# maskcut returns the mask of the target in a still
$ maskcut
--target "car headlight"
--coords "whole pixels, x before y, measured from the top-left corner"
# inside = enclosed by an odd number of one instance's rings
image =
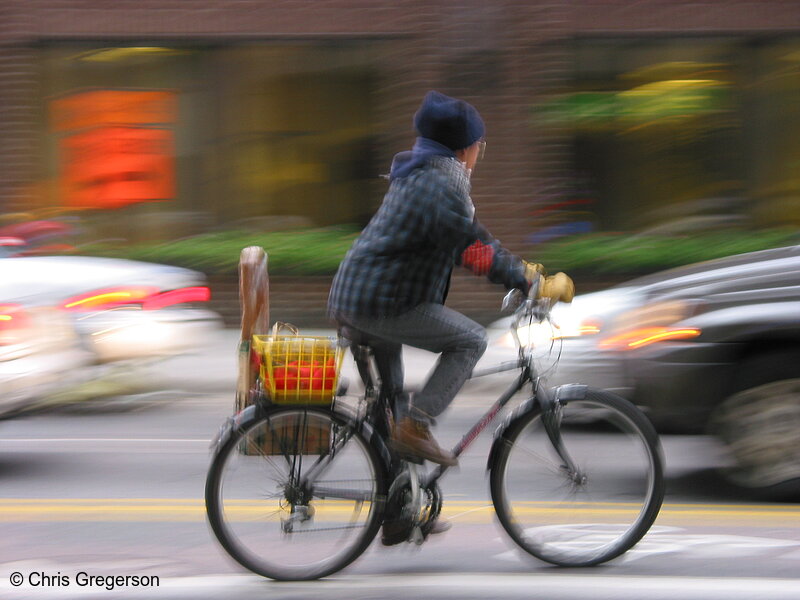
[[[598,315],[588,315],[570,305],[560,305],[553,309],[551,322],[534,323],[517,328],[517,333],[522,347],[542,347],[550,345],[555,340],[579,337],[601,333],[602,321]],[[508,333],[500,340],[503,346],[511,348],[516,347],[512,334]]]

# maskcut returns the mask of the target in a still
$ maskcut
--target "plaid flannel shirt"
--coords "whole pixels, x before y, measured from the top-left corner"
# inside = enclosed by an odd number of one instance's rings
[[[524,278],[521,260],[505,251],[474,216],[474,207],[470,197],[470,181],[462,165],[454,158],[434,157],[423,167],[416,169],[407,176],[393,180],[380,208],[346,254],[334,278],[328,301],[328,313],[334,320],[341,316],[380,317],[399,315],[423,303],[444,303],[453,266],[461,262],[461,255],[467,247],[477,241],[492,248],[491,265],[486,274],[491,281],[527,290],[528,283]]]

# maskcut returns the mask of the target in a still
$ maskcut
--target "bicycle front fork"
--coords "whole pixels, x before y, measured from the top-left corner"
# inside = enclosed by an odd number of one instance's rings
[[[553,390],[540,387],[537,391],[537,396],[541,409],[542,422],[547,435],[558,455],[564,464],[560,467],[574,484],[583,485],[586,481],[586,476],[578,467],[567,450],[561,435],[562,405]]]

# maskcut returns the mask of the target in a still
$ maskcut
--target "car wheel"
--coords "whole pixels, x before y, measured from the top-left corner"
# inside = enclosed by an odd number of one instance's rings
[[[723,470],[724,477],[738,486],[746,488],[763,497],[777,498],[786,497],[800,497],[800,353],[773,353],[749,359],[740,365],[734,387],[735,391],[718,406],[711,420],[712,433],[722,441],[729,452],[732,464]]]

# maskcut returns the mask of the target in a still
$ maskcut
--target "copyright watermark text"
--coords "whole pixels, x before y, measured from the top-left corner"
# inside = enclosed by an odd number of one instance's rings
[[[100,588],[112,591],[119,588],[132,587],[160,587],[160,577],[153,575],[95,575],[82,571],[72,574],[64,574],[60,571],[55,572],[33,571],[26,573],[17,571],[9,574],[9,581],[13,587],[19,587],[25,585],[38,588],[64,588],[69,587],[92,588]]]

